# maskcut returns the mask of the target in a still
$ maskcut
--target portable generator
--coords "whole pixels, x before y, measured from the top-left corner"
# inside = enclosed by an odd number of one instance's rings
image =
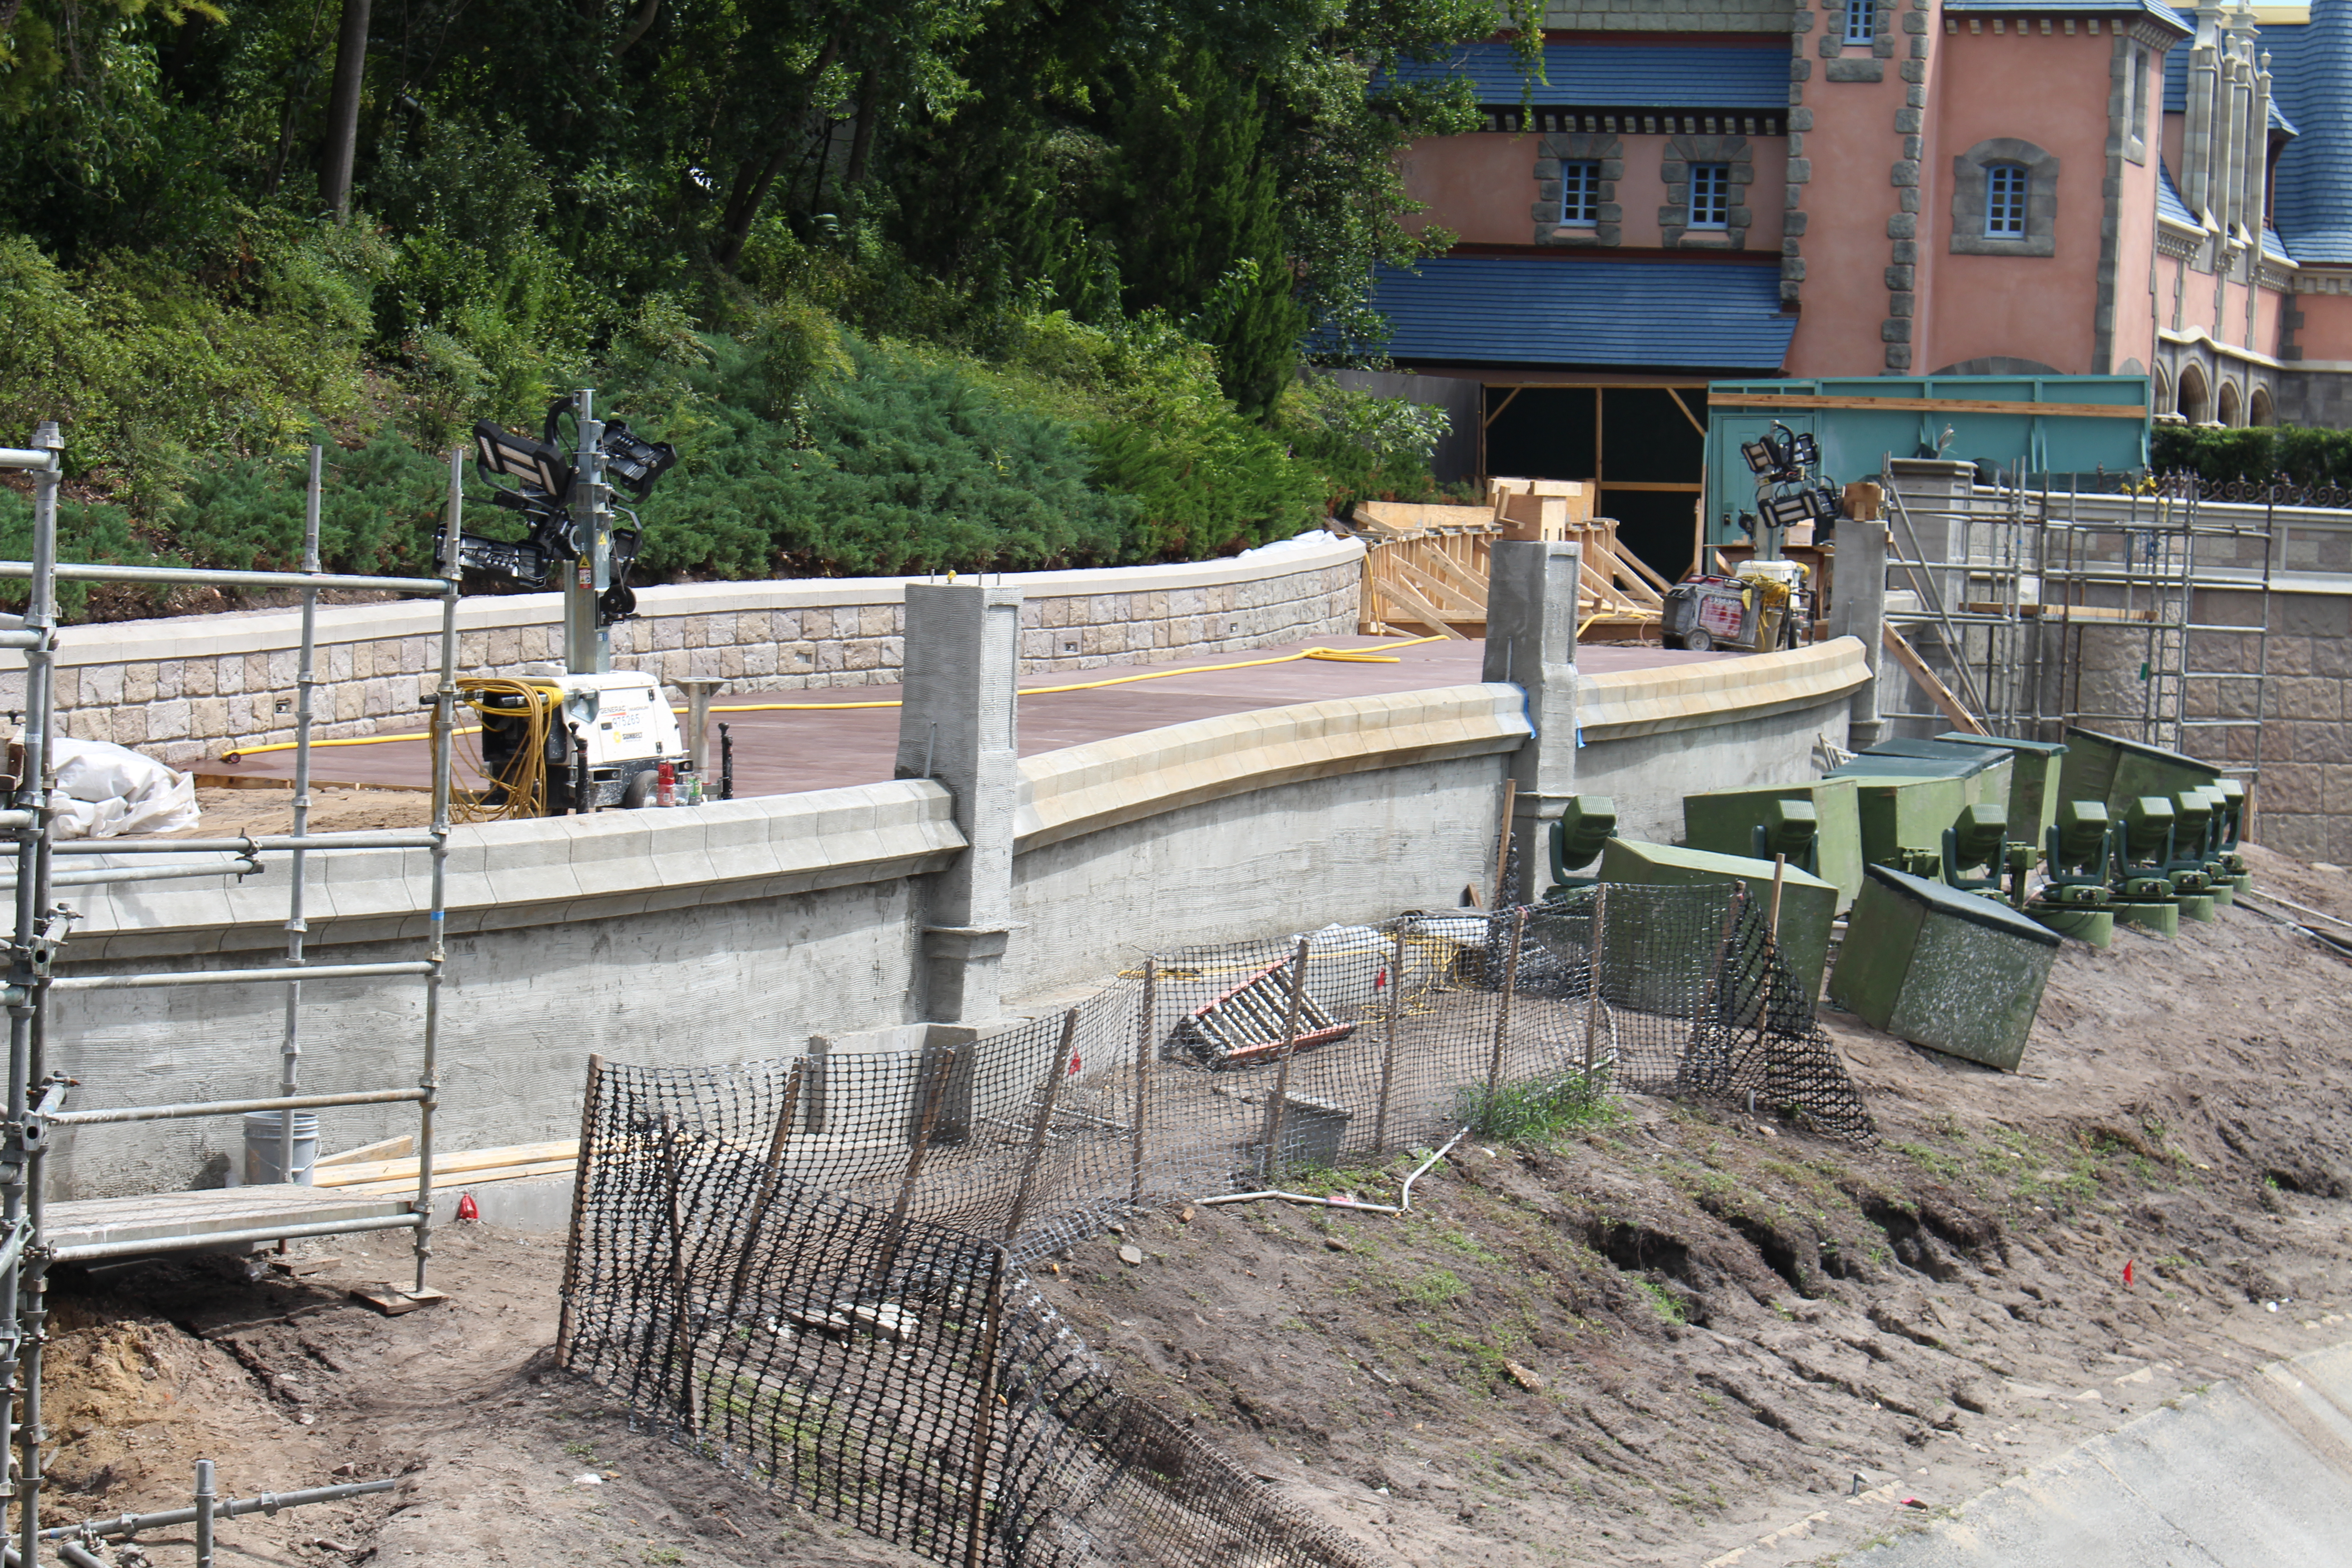
[[[674,791],[688,788],[689,767],[677,719],[656,678],[640,672],[563,673],[541,665],[517,678],[467,678],[458,682],[461,700],[479,716],[482,770],[491,783],[481,802],[516,816],[558,816],[614,806],[632,808],[671,802],[659,796],[667,781]]]
[[[1804,568],[1790,562],[1759,562],[1738,576],[1694,575],[1675,585],[1665,595],[1661,635],[1665,646],[1696,651],[1722,648],[1756,652],[1799,646],[1807,599],[1800,586]]]

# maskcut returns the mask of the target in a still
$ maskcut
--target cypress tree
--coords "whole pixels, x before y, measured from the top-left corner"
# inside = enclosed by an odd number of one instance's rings
[[[1235,78],[1202,49],[1147,80],[1124,118],[1120,137],[1126,223],[1120,261],[1129,310],[1160,308],[1180,318],[1190,316],[1215,352],[1223,392],[1251,417],[1265,418],[1295,366],[1306,316],[1295,300],[1293,272],[1283,245],[1275,170],[1264,149],[1265,121],[1254,83]]]

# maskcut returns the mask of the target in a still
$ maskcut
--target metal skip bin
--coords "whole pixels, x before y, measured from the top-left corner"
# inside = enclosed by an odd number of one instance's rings
[[[2062,791],[2063,762],[2070,750],[2065,744],[1995,736],[1972,736],[1956,731],[1937,736],[1937,742],[2011,752],[2013,769],[2009,797],[2011,841],[2040,845],[2050,827],[2055,825],[2059,807],[2066,797]]]
[[[1902,1039],[2005,1070],[2017,1068],[2062,939],[2057,932],[1991,899],[1874,865],[1853,910],[1828,991],[1832,1004]]]
[[[1838,887],[1840,909],[1849,906],[1860,889],[1864,862],[1856,782],[1844,778],[1824,778],[1808,783],[1702,792],[1684,795],[1685,839],[1691,849],[1756,859],[1756,829],[1766,827],[1778,802],[1805,802],[1813,809],[1812,862],[1804,868]]]
[[[2061,794],[2063,800],[2095,800],[2105,805],[2111,816],[2119,816],[2136,798],[2156,796],[2170,799],[2184,791],[2217,784],[2221,775],[2220,767],[2179,752],[2072,726],[2066,731],[2067,752],[2062,769]]]
[[[1760,905],[1769,899],[1775,871],[1772,862],[1633,840],[1612,838],[1603,850],[1601,873],[1603,883],[1653,886],[1686,886],[1729,882],[1743,882]],[[1839,892],[1834,884],[1793,868],[1784,869],[1778,946],[1809,1005],[1819,994]],[[1669,971],[1676,960],[1663,953],[1645,960],[1644,970],[1664,995],[1684,994],[1697,987],[1687,977]],[[1688,953],[1686,963],[1704,967],[1715,962],[1710,950]]]

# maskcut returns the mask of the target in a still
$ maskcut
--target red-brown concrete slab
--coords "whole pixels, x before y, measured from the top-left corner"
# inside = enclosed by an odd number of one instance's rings
[[[1478,683],[1482,676],[1483,642],[1452,640],[1397,647],[1393,639],[1346,637],[1150,666],[1121,666],[1027,679],[1019,706],[1019,747],[1024,756],[1226,713],[1335,699]],[[730,726],[739,797],[886,781],[892,776],[898,743],[899,688],[896,684],[727,694],[714,708],[710,786],[716,787],[719,722]],[[422,785],[430,780],[427,745],[421,739],[358,745],[322,744],[313,754],[312,777],[322,784]],[[1640,647],[1595,646],[1579,649],[1580,668],[1597,673],[1738,657]],[[196,770],[205,782],[291,780],[294,754],[280,750],[202,763]],[[1390,651],[1395,662],[1360,662],[1297,658],[1308,647]],[[460,784],[478,778],[461,759]],[[468,736],[458,742],[462,760],[473,751]]]

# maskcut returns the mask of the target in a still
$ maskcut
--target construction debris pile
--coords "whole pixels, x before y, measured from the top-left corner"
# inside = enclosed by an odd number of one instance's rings
[[[1868,1141],[1873,1125],[1747,888],[1719,884],[1678,888],[1581,888],[1535,909],[1430,915],[1159,958],[1065,1014],[915,1049],[822,1051],[718,1069],[594,1067],[590,1081],[561,1342],[562,1363],[607,1386],[651,1423],[799,1504],[943,1562],[968,1563],[1355,1564],[1360,1554],[1253,1478],[1126,1394],[1029,1286],[1021,1268],[1141,1210],[1183,1199],[1261,1191],[1400,1151],[1428,1148],[1554,1094],[1628,1090],[1727,1098],[1832,1136]]]

